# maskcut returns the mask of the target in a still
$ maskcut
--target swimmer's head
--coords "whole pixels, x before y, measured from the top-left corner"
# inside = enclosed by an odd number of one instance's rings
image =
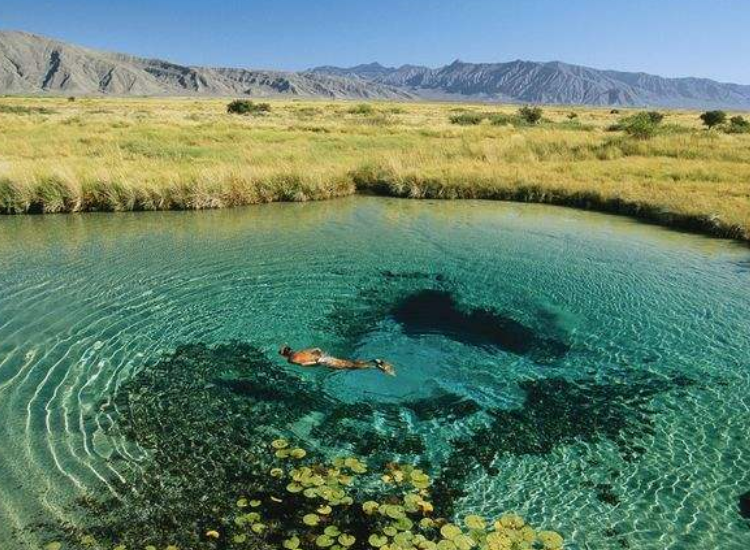
[[[285,357],[289,357],[292,353],[292,350],[289,345],[285,345],[281,347],[279,351],[280,355],[281,355]]]
[[[380,359],[374,359],[374,363],[376,367],[383,372],[391,376],[396,376],[395,368],[391,364],[384,361]]]

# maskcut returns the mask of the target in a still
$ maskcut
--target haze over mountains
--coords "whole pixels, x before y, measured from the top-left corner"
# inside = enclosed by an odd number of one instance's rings
[[[375,63],[348,68],[328,66],[297,72],[185,66],[165,61],[94,50],[23,32],[0,30],[0,94],[47,94],[138,96],[241,96],[267,97],[276,96],[355,99],[443,99],[544,104],[750,109],[750,86],[724,83],[698,78],[665,78],[646,74],[600,70],[558,62],[515,61],[507,63],[476,64],[457,61],[441,68],[406,65],[398,68],[386,67]]]

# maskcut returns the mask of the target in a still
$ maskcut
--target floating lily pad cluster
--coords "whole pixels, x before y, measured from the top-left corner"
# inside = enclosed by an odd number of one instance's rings
[[[302,461],[307,455],[302,448],[292,447],[286,439],[277,439],[270,444],[270,451],[280,463],[269,470],[268,475],[276,482],[275,491],[238,500],[237,506],[240,510],[226,535],[233,544],[232,548],[245,549],[256,548],[259,538],[270,545],[290,550],[558,550],[563,548],[563,537],[552,531],[537,531],[516,514],[508,514],[491,523],[479,515],[466,516],[461,525],[434,516],[430,490],[432,481],[429,475],[421,469],[409,464],[390,463],[381,475],[371,473],[363,461],[355,457],[334,458],[330,463]]]

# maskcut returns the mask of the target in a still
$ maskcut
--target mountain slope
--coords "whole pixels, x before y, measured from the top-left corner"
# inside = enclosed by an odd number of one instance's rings
[[[52,93],[78,95],[87,94],[152,96],[157,95],[250,96],[261,97],[278,96],[365,99],[412,99],[421,98],[612,106],[658,106],[662,107],[750,109],[750,86],[721,83],[706,79],[690,78],[665,78],[646,74],[600,70],[558,62],[542,63],[524,61],[490,64],[472,64],[458,61],[437,69],[411,65],[393,68],[374,63],[348,68],[325,66],[302,72],[290,72],[185,66],[165,61],[94,50],[23,32],[0,31],[0,93],[11,94]]]
[[[96,51],[32,34],[13,31],[0,31],[0,92],[14,94],[58,93],[67,94],[144,95],[199,95],[218,96],[241,95],[264,96],[283,95],[307,97],[395,99],[409,99],[413,97],[410,93],[387,85],[320,73],[300,73],[220,68],[188,67],[160,60],[140,58],[121,54]]]
[[[350,68],[321,67],[310,70],[314,74],[333,74],[341,77],[358,78],[370,82],[402,88],[423,97],[459,97],[493,101],[509,101],[533,103],[627,106],[651,106],[697,108],[750,108],[750,86],[721,83],[707,79],[689,78],[666,78],[644,74],[600,70],[557,62],[542,63],[523,61],[492,64],[474,64],[457,61],[449,65],[438,69],[407,65],[397,68],[388,68],[377,64],[363,65]]]

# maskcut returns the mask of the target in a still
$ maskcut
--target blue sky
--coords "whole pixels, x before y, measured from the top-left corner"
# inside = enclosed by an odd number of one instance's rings
[[[750,0],[326,0],[0,0],[0,28],[26,30],[89,46],[193,64],[286,69],[301,69],[323,64],[350,65],[377,60],[390,66],[409,63],[439,66],[458,58],[465,61],[560,60],[602,68],[643,71],[670,76],[699,76],[750,84]]]

